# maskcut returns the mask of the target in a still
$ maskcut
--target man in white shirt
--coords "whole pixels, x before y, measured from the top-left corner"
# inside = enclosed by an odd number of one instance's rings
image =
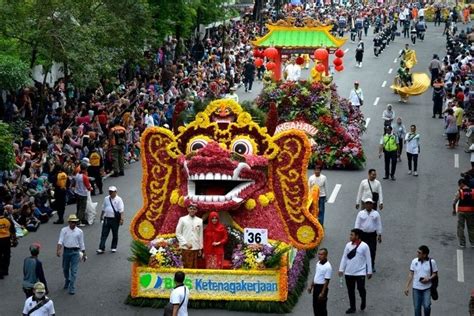
[[[411,124],[410,129],[410,133],[405,134],[406,152],[407,152],[408,168],[409,169],[408,174],[411,175],[412,173],[412,160],[413,162],[413,175],[418,176],[417,168],[418,162],[418,157],[420,150],[420,135],[416,131],[416,126]]]
[[[410,271],[404,292],[406,296],[408,296],[410,287],[412,284],[413,292],[413,299],[415,315],[421,315],[421,309],[423,306],[424,315],[430,315],[431,311],[431,291],[437,289],[432,289],[433,281],[438,275],[438,268],[435,260],[428,257],[429,253],[429,247],[423,245],[418,248],[417,257],[412,260],[410,267]]]
[[[148,110],[146,110],[144,111],[145,115],[144,122],[147,128],[150,127],[154,126],[154,120],[152,115],[148,113]]]
[[[124,219],[124,205],[123,201],[120,196],[117,195],[117,188],[114,186],[110,186],[108,190],[109,191],[109,195],[105,197],[103,202],[101,215],[102,229],[100,244],[97,250],[97,254],[103,254],[105,250],[105,244],[111,230],[112,231],[112,235],[111,252],[114,253],[116,252],[118,241],[118,236],[119,226],[123,225]]]
[[[185,277],[185,273],[181,271],[176,272],[174,277],[174,281],[176,285],[172,291],[170,297],[170,302],[173,306],[172,316],[188,316],[187,306],[189,299],[189,290],[184,284]]]
[[[79,220],[77,216],[73,214],[71,214],[68,219],[68,226],[62,228],[57,246],[57,256],[60,257],[63,249],[63,260],[62,264],[65,281],[64,289],[68,289],[70,295],[75,295],[75,284],[77,272],[80,260],[86,261],[87,257],[85,253],[84,237],[83,232],[80,228],[76,227]]]
[[[327,177],[321,173],[322,166],[316,165],[314,170],[314,174],[309,177],[308,181],[308,185],[310,189],[315,185],[318,185],[319,189],[319,197],[318,206],[319,208],[318,219],[321,225],[324,225],[325,204],[326,202],[326,192]]]
[[[34,295],[26,299],[23,310],[22,315],[25,316],[55,316],[54,302],[46,296],[46,291],[45,286],[42,282],[38,282],[34,284],[33,291]]]
[[[378,211],[372,209],[373,207],[373,201],[371,198],[367,198],[364,200],[365,210],[360,210],[356,218],[354,227],[362,230],[361,240],[365,242],[369,246],[371,257],[372,269],[375,273],[375,258],[376,254],[377,242],[382,243],[382,224],[380,215]]]
[[[350,304],[350,308],[346,310],[346,314],[352,314],[356,312],[356,306],[355,289],[356,283],[361,300],[360,310],[365,310],[366,306],[366,300],[365,277],[369,279],[372,277],[372,269],[370,253],[368,245],[360,239],[362,232],[360,229],[355,228],[351,230],[350,241],[346,245],[342,257],[339,269],[339,277],[345,276],[346,283]]]
[[[183,268],[197,268],[197,263],[198,257],[202,255],[203,241],[203,224],[202,219],[196,216],[197,210],[197,205],[192,204],[187,207],[188,215],[181,217],[178,222],[176,229],[176,237],[179,243],[179,246],[182,250]]]
[[[295,63],[295,59],[293,58],[292,58],[289,64],[286,66],[285,71],[287,73],[287,77],[286,80],[289,81],[297,81],[300,79],[301,73],[301,67]]]
[[[308,293],[313,292],[313,310],[315,316],[327,316],[327,307],[328,291],[328,287],[332,274],[332,267],[327,258],[328,252],[326,248],[321,248],[318,252],[318,258],[319,260],[316,264],[315,275],[312,284],[308,288]]]
[[[359,209],[360,203],[364,201],[365,199],[370,198],[374,201],[373,205],[373,209],[377,211],[377,204],[379,203],[380,210],[384,209],[383,208],[383,196],[382,187],[380,183],[376,178],[376,169],[369,169],[368,174],[368,179],[362,180],[359,186],[358,192],[356,200],[356,209]]]
[[[360,110],[360,106],[362,106],[364,101],[363,92],[362,90],[359,86],[359,82],[357,81],[354,82],[354,87],[351,91],[349,96],[349,100],[354,108]]]

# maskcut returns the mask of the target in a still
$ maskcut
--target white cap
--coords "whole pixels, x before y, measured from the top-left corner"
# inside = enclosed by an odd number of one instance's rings
[[[366,198],[366,200],[365,198],[363,202],[366,203],[371,202],[369,203],[374,203],[374,201],[370,198]]]
[[[108,191],[111,191],[116,192],[117,190],[118,189],[114,186],[109,186]]]
[[[82,157],[81,163],[83,163],[87,165],[88,166],[90,166],[90,162],[89,158],[85,158],[87,157],[83,158]]]

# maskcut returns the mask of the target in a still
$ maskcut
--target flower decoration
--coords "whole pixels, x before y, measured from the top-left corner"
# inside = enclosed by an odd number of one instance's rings
[[[151,267],[159,268],[162,267],[170,267],[181,268],[183,265],[181,254],[181,252],[178,246],[178,242],[176,238],[170,238],[166,239],[162,238],[158,238],[151,241],[148,245],[149,249],[149,253],[151,254],[148,265]]]

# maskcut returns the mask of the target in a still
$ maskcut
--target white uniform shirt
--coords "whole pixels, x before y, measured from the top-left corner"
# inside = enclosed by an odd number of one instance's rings
[[[373,199],[372,198],[372,194],[369,185],[369,179],[365,179],[361,181],[358,192],[356,200],[356,204],[361,204],[359,203],[367,198]],[[382,187],[379,181],[375,179],[374,181],[370,181],[370,184],[373,192],[377,192],[379,195],[379,203],[383,205],[383,198]]]
[[[353,106],[359,106],[361,105],[360,101],[361,99],[362,101],[364,100],[363,93],[361,88],[356,89],[358,90],[352,89],[350,93],[349,100]],[[359,99],[360,97],[360,100]]]
[[[58,244],[62,245],[63,247],[72,248],[78,248],[82,251],[85,251],[85,248],[83,232],[80,228],[76,227],[73,230],[68,226],[61,228]]]
[[[319,260],[316,264],[316,268],[314,277],[313,282],[313,284],[320,284],[318,285],[325,284],[326,279],[327,280],[331,280],[332,271],[332,267],[328,260],[323,264],[321,264]]]
[[[114,211],[110,202],[110,195],[109,195],[104,198],[102,209],[104,211],[104,215],[105,217],[114,218],[115,216]],[[117,212],[122,213],[124,212],[124,204],[122,199],[117,194],[116,197],[112,199],[111,198],[114,207]]]
[[[152,115],[148,114],[146,114],[145,117],[144,122],[147,127],[151,127],[154,126],[154,120]]]
[[[30,314],[32,316],[49,316],[55,314],[55,312],[54,305],[52,300],[49,300],[47,303],[37,310]],[[23,310],[23,314],[24,314],[28,315],[29,311],[33,309],[39,302],[34,300],[33,301],[33,296],[26,299]]]
[[[180,286],[172,290],[170,297],[170,303],[174,305],[175,304],[181,305],[181,306],[178,310],[177,316],[188,316],[187,305],[188,305],[189,295],[189,289],[186,288],[186,286]],[[181,302],[183,302],[182,306]],[[184,303],[183,301],[184,298]]]
[[[340,272],[344,272],[345,275],[354,276],[364,276],[367,274],[372,274],[372,268],[370,251],[368,246],[365,242],[361,242],[359,246],[356,251],[356,255],[351,259],[347,258],[347,254],[357,246],[351,242],[348,242],[345,247],[341,261],[339,269]]]
[[[406,151],[411,154],[419,154],[419,145],[420,135],[418,134],[412,134],[411,132],[407,134],[406,134],[405,138],[406,144]]]
[[[414,272],[413,281],[413,289],[422,290],[427,289],[431,287],[432,283],[431,281],[425,284],[420,282],[420,278],[431,277],[430,263],[428,259],[422,262],[417,258],[412,260],[410,267],[410,271]],[[431,261],[433,272],[438,272],[438,268],[436,263],[434,259],[430,259]]]
[[[290,81],[298,81],[301,75],[301,67],[298,65],[294,64],[290,64],[288,65],[287,65],[285,70],[287,73],[287,80]]]
[[[320,192],[319,196],[322,197],[326,197],[326,191],[327,177],[321,173],[319,177],[317,177],[314,174],[310,176],[308,180],[308,184],[310,188],[315,185],[318,185],[320,190]]]
[[[380,214],[377,210],[371,210],[370,213],[366,210],[360,210],[356,218],[354,228],[360,229],[366,233],[371,233],[375,232],[379,235],[383,234],[382,233],[382,224]]]
[[[190,250],[198,250],[203,248],[203,224],[202,219],[196,216],[192,217],[187,215],[180,218],[177,225],[176,230],[176,236],[179,242],[180,248],[185,249],[189,249],[185,246],[188,242],[193,246]]]

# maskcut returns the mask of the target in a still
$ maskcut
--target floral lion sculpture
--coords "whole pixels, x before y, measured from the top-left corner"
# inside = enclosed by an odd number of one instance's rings
[[[210,211],[227,212],[232,220],[232,225],[241,230],[246,227],[267,229],[269,239],[284,242],[300,249],[312,249],[319,244],[323,236],[323,230],[316,217],[317,203],[308,203],[311,199],[307,181],[307,165],[312,150],[306,134],[298,130],[287,130],[272,136],[268,131],[275,131],[275,126],[260,127],[242,107],[233,100],[222,99],[211,102],[203,112],[198,113],[194,121],[187,125],[179,127],[177,135],[167,129],[155,127],[148,128],[142,136],[142,155],[143,175],[142,188],[144,199],[144,206],[135,216],[131,225],[131,232],[134,239],[149,242],[158,237],[168,238],[174,234],[179,217],[187,214],[186,207],[190,203],[195,203],[202,212]]]

